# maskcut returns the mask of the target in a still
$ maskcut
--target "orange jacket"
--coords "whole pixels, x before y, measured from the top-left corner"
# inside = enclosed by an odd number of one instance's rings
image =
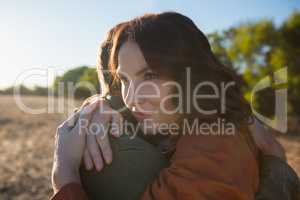
[[[241,133],[229,136],[197,135],[189,136],[191,135],[181,136],[176,144],[176,150],[172,157],[170,166],[162,170],[158,176],[146,189],[141,200],[195,200],[254,200],[259,184],[259,175],[257,157],[257,150],[252,151],[245,138]],[[87,200],[87,197],[80,185],[71,183],[63,187],[51,200]]]

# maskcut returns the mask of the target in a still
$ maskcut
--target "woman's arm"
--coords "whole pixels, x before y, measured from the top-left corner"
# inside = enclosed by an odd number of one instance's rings
[[[259,177],[258,164],[255,157],[247,146],[246,142],[239,136],[233,136],[187,135],[181,137],[178,141],[176,151],[173,156],[169,167],[162,170],[159,175],[147,188],[141,200],[179,200],[183,199],[188,200],[192,200],[196,199],[203,200],[254,200],[256,191],[258,190]]]
[[[259,190],[256,196],[256,200],[292,200],[300,198],[300,182],[298,177],[296,173],[288,164],[288,163],[277,156],[267,155],[262,155],[260,161],[260,185]]]
[[[109,133],[100,128],[101,132],[94,132],[90,133],[90,127],[92,123],[99,125],[106,125],[110,123],[115,123],[115,125],[120,125],[121,121],[121,115],[117,112],[111,109],[105,99],[96,96],[84,102],[79,111],[74,113],[70,118],[65,121],[58,127],[55,140],[54,159],[52,173],[52,183],[54,192],[58,194],[53,197],[55,199],[61,199],[61,196],[65,196],[65,199],[81,198],[86,196],[80,185],[79,167],[83,158],[87,169],[90,169],[94,167],[99,171],[101,170],[104,164],[103,159],[106,163],[110,163],[112,159],[112,154],[108,137]],[[119,133],[111,133],[115,136],[119,136]],[[104,158],[100,155],[102,154]]]
[[[92,107],[87,107],[85,111],[87,112],[75,113],[67,120],[58,127],[55,139],[54,159],[53,163],[52,174],[52,184],[55,195],[51,198],[54,200],[58,200],[62,199],[67,200],[86,200],[87,197],[81,187],[79,171],[79,167],[81,163],[86,142],[86,137],[85,133],[80,125],[80,123],[76,123],[74,127],[69,125],[73,122],[81,120],[88,120],[91,116],[85,113],[91,113],[87,111]]]
[[[286,157],[284,149],[282,146],[276,139],[272,133],[272,129],[265,127],[259,120],[254,117],[253,120],[254,120],[252,124],[248,126],[252,134],[255,144],[264,155],[271,155],[276,156],[286,161]]]
[[[63,186],[73,182],[80,184],[79,167],[83,154],[84,149],[86,140],[85,139],[85,135],[81,133],[79,123],[73,129],[68,126],[68,120],[61,125],[57,129],[55,140],[54,158],[52,170],[52,184],[54,192],[60,190]],[[74,114],[70,119],[76,118],[78,114]],[[80,117],[81,120],[84,117]]]
[[[51,197],[51,200],[88,200],[88,198],[85,192],[80,184],[74,183],[68,183],[68,184],[63,186],[55,195]]]

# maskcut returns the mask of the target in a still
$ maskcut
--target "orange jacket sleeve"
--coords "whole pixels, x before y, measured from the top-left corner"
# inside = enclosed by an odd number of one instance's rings
[[[88,198],[86,194],[80,184],[76,183],[71,183],[62,187],[51,199],[52,200],[88,200]]]
[[[243,137],[239,135],[229,136],[193,135],[195,136],[183,136],[179,139],[176,147],[176,151],[172,157],[170,166],[162,170],[159,175],[147,188],[143,195],[142,200],[206,200],[254,200],[258,185],[259,178],[258,169],[258,165],[255,153],[252,152]]]

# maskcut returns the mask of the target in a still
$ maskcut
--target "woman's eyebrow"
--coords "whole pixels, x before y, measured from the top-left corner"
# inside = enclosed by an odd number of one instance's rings
[[[139,70],[139,71],[134,74],[137,76],[138,76],[142,74],[148,70],[149,70],[149,67],[145,67]]]
[[[138,76],[142,74],[148,70],[149,70],[151,69],[147,66],[145,67],[144,67],[135,73],[135,76]],[[120,77],[125,77],[123,76],[121,75],[125,73],[119,70],[117,70],[116,73],[116,75]]]

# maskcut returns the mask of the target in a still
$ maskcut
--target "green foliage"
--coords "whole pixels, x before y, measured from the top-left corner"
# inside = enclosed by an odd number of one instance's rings
[[[99,91],[100,87],[97,73],[96,68],[89,68],[85,70],[83,75],[80,77],[80,81],[89,82],[97,88],[97,91]]]
[[[82,66],[80,67],[79,67],[69,70],[62,75],[64,76],[60,76],[56,77],[55,81],[54,82],[54,91],[58,91],[59,84],[63,85],[65,89],[66,87],[67,89],[67,85],[70,84],[75,84],[79,81],[81,77],[88,68],[87,66]]]
[[[48,88],[46,87],[36,86],[32,89],[27,87],[23,85],[19,85],[19,86],[5,88],[5,89],[0,90],[0,94],[5,95],[13,95],[15,90],[16,89],[17,89],[16,92],[18,91],[20,95],[31,95],[44,96],[48,94]]]
[[[232,67],[242,74],[248,86],[244,88],[248,100],[252,89],[258,81],[267,76],[272,76],[274,72],[282,68],[287,67],[288,71],[288,100],[290,111],[290,113],[300,115],[300,28],[300,13],[295,11],[283,24],[277,27],[274,24],[271,20],[263,20],[255,22],[240,24],[240,25],[221,32],[216,32],[209,35],[209,37],[213,50],[223,63]],[[256,94],[256,103],[259,109],[266,114],[271,114],[274,110],[274,97],[275,87],[271,87]]]
[[[96,70],[95,68],[91,68],[86,66],[81,66],[76,68],[69,70],[61,76],[56,77],[54,83],[53,87],[55,95],[62,95],[70,97],[85,98],[99,92],[99,83]]]

